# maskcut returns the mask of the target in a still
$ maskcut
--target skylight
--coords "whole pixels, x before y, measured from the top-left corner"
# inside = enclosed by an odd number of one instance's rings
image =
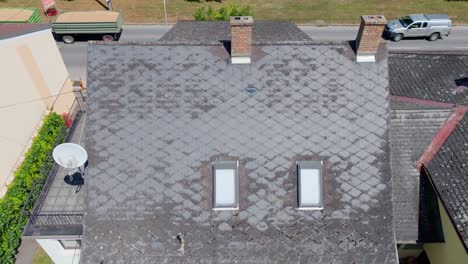
[[[297,191],[298,203],[298,208],[301,210],[318,210],[323,209],[322,177],[322,161],[297,161],[297,181],[298,187]]]
[[[238,177],[237,173],[238,161],[218,161],[213,164],[213,208],[216,210],[236,210],[239,208],[238,197]]]

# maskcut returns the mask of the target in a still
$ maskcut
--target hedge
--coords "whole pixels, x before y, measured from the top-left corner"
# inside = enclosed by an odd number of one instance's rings
[[[201,7],[197,8],[193,15],[196,21],[229,21],[231,16],[249,16],[252,14],[249,6],[241,6],[234,4],[220,8],[219,9],[215,9],[210,6],[206,7]]]
[[[42,127],[39,131],[26,155],[24,160],[15,173],[14,178],[5,195],[0,201],[0,259],[2,264],[14,264],[17,251],[21,241],[22,233],[23,229],[27,222],[28,217],[24,212],[32,209],[39,195],[45,180],[53,164],[53,160],[50,156],[55,145],[63,142],[67,132],[64,119],[59,115],[55,113],[51,113],[45,117]]]

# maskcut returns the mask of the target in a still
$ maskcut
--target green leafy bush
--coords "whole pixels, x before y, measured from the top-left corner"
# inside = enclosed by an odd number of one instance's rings
[[[195,20],[200,21],[228,21],[231,16],[251,16],[251,10],[249,6],[241,6],[234,4],[222,7],[218,9],[214,9],[213,7],[209,6],[207,8],[203,7],[197,8],[195,12],[194,11],[194,16]]]
[[[48,158],[55,145],[63,142],[67,132],[64,119],[59,115],[55,113],[51,113],[45,117],[44,122],[26,155],[24,160],[15,173],[14,178],[5,195],[0,201],[0,259],[2,264],[13,264],[15,261],[15,256],[21,241],[22,233],[24,227],[28,220],[28,216],[22,212],[22,209],[29,210],[33,207],[43,185],[35,183],[43,183],[49,172],[53,164],[53,159]],[[27,198],[31,192],[31,199]]]

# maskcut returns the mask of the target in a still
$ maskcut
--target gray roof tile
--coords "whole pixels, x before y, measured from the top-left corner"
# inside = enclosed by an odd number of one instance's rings
[[[419,173],[415,163],[429,145],[440,128],[450,114],[450,110],[429,109],[415,110],[399,109],[393,105],[394,110],[391,111],[389,127],[390,141],[390,157],[392,174],[393,188],[395,232],[397,242],[402,243],[415,243],[418,239],[419,203]]]
[[[466,249],[468,250],[468,157],[468,115],[465,114],[460,123],[450,135],[439,151],[431,162],[427,167],[432,181],[448,213],[451,218]]]
[[[392,216],[391,181],[385,150],[388,146],[386,121],[388,105],[386,100],[365,106],[366,102],[383,98],[388,94],[387,59],[371,64],[359,64],[345,54],[352,52],[347,45],[273,45],[256,46],[265,55],[249,65],[232,65],[223,46],[125,45],[91,44],[89,48],[88,61],[89,117],[87,131],[89,157],[87,211],[85,218],[82,258],[84,263],[97,263],[102,260],[112,263],[223,263],[389,263],[396,263]],[[296,211],[296,193],[295,160],[320,159],[325,161],[324,192],[324,211]],[[211,162],[220,159],[239,159],[240,211],[213,211],[211,207]],[[327,75],[331,72],[356,72],[339,84],[331,81]],[[183,252],[176,237],[178,233],[184,233],[186,242]],[[359,75],[370,85],[363,86],[355,85]],[[338,98],[360,97],[360,104]],[[254,96],[245,92],[246,87],[258,88]],[[108,173],[112,167],[119,171],[114,174]],[[348,109],[337,115],[337,109]],[[110,189],[101,186],[112,184]]]
[[[447,103],[468,105],[468,56],[458,55],[428,54],[391,54],[389,58],[390,90],[391,95],[395,95],[430,100]]]
[[[217,43],[230,40],[230,33],[229,22],[223,21],[178,21],[176,25],[171,28],[160,40],[166,42],[178,42],[201,43]],[[253,27],[253,42],[258,44],[263,43],[273,43],[297,41],[311,41],[310,37],[301,30],[294,24],[286,21],[255,21]],[[294,63],[300,63],[299,61]]]

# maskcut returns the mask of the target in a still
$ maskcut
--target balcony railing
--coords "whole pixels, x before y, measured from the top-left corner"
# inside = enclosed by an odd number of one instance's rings
[[[82,225],[84,212],[80,210],[68,211],[65,210],[61,211],[43,211],[42,209],[48,194],[59,168],[59,167],[53,160],[52,153],[50,153],[47,158],[46,162],[42,168],[42,172],[48,175],[37,182],[37,186],[42,186],[42,188],[33,188],[33,191],[29,195],[27,205],[23,208],[23,212],[29,215],[30,223],[33,227],[38,228],[58,227],[69,226],[78,226]],[[68,131],[63,131],[66,133],[65,142],[70,142],[82,115],[84,112],[82,98],[76,98],[71,108],[69,114],[73,115],[73,122]],[[25,208],[32,208],[32,210],[25,210]],[[36,195],[38,190],[40,190],[40,194]],[[33,198],[37,196],[37,200]],[[57,145],[62,142],[57,142]]]
[[[30,216],[30,222],[33,226],[38,227],[43,227],[52,226],[57,227],[64,226],[83,225],[83,217],[84,211],[41,211],[39,212],[33,212]]]

